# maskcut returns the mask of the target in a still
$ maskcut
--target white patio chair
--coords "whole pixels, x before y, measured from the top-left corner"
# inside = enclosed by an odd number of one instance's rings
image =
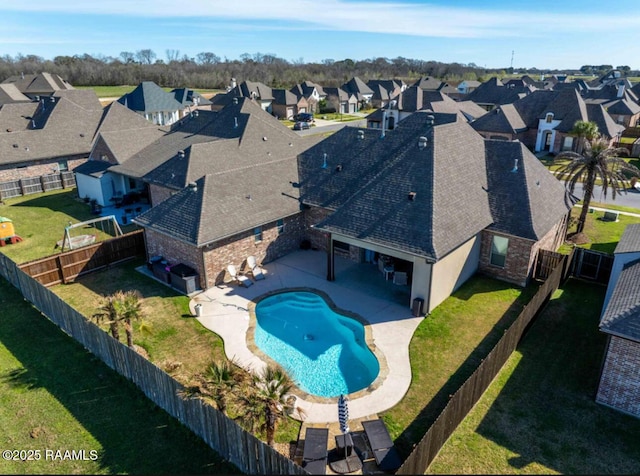
[[[247,287],[251,286],[253,283],[250,279],[243,275],[238,273],[234,265],[230,264],[231,265],[228,265],[227,269],[230,275],[234,280],[237,283],[242,286]]]

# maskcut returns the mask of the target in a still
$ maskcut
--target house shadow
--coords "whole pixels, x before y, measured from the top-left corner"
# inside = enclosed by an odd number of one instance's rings
[[[223,463],[219,456],[202,441],[173,418],[154,404],[133,384],[109,368],[26,302],[17,290],[0,277],[0,296],[12,303],[11,310],[0,321],[0,341],[18,363],[14,368],[0,370],[1,384],[28,391],[42,389],[67,411],[95,441],[93,448],[66,448],[76,450],[97,449],[99,467],[110,474],[182,474],[188,472],[207,474],[218,472],[231,474],[238,470],[232,465]],[[39,446],[37,438],[41,439],[40,445],[46,447],[51,438],[63,438],[55,424],[35,413],[30,419],[35,426],[33,447]],[[24,428],[28,433],[33,428]],[[192,451],[183,451],[188,446]]]
[[[473,373],[491,350],[499,341],[509,327],[516,319],[539,287],[538,283],[532,282],[528,287],[524,288],[516,300],[511,304],[491,330],[473,350],[467,358],[440,389],[396,440],[395,444],[403,458],[408,457],[416,443],[419,442],[447,405],[451,397]],[[488,293],[508,289],[521,289],[514,285],[479,275],[475,275],[460,288],[452,294],[453,298],[467,300],[479,293]]]

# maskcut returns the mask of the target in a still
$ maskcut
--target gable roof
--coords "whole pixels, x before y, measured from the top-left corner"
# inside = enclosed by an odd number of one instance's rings
[[[620,273],[612,294],[601,320],[600,325],[600,330],[606,333],[618,336],[640,342],[640,259],[625,264]]]
[[[59,90],[65,90],[74,89],[73,86],[63,79],[58,75],[43,72],[38,74],[29,74],[9,77],[2,83],[11,83],[15,85],[19,91],[28,96],[32,97],[36,95],[50,95]]]
[[[24,102],[30,102],[31,99],[19,91],[15,84],[9,84],[0,84],[0,106],[6,104]]]
[[[527,126],[518,113],[513,104],[506,104],[498,107],[481,116],[473,122],[472,126],[476,131],[514,134],[527,130]]]
[[[149,113],[181,110],[183,108],[180,102],[175,99],[174,95],[165,91],[159,86],[151,81],[143,81],[132,91],[119,98],[117,102],[136,112],[144,114]]]
[[[434,77],[426,76],[419,79],[411,85],[418,87],[423,90],[428,90],[435,91],[440,89],[446,84],[440,80]]]
[[[399,128],[388,132],[382,141],[377,131],[368,132],[350,131],[346,128],[301,155],[299,161],[302,198],[304,203],[314,204],[335,210],[335,212],[316,226],[320,229],[357,238],[369,242],[402,250],[434,261],[444,256],[489,225],[492,221],[486,194],[486,177],[483,139],[463,121],[457,121],[454,115],[434,114],[435,125],[429,125],[429,114],[419,112],[408,117]],[[428,145],[423,149],[417,144],[420,136],[427,137]],[[416,193],[414,200],[408,200],[410,191]],[[327,167],[322,169],[325,152]],[[340,171],[335,170],[338,165],[343,166]]]
[[[189,88],[176,88],[171,91],[175,99],[185,108],[189,106],[196,106],[211,105],[211,102],[199,93]]]
[[[292,92],[285,89],[272,89],[272,93],[274,104],[279,105],[296,105],[298,102],[298,97]]]
[[[498,78],[494,77],[480,85],[466,97],[477,104],[499,105],[512,103],[521,98],[531,93],[535,88],[528,85],[522,85],[518,86],[512,83],[512,86],[505,86]]]
[[[360,101],[365,99],[365,96],[373,96],[373,90],[366,85],[359,77],[354,77],[340,87],[348,93],[353,94]]]

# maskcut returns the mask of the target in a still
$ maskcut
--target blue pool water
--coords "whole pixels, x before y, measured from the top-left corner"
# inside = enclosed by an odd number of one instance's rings
[[[332,311],[321,296],[310,292],[286,292],[271,296],[260,301],[255,308],[257,322],[255,333],[255,343],[257,347],[282,366],[301,389],[307,393],[323,397],[336,397],[342,394],[348,394],[365,388],[375,380],[380,370],[378,361],[366,344],[363,325],[353,319]]]

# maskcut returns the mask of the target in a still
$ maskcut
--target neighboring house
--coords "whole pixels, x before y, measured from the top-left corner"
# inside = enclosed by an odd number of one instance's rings
[[[295,94],[298,100],[305,99],[308,105],[308,111],[305,112],[315,113],[319,112],[319,102],[326,99],[326,94],[321,86],[310,81],[306,81],[292,87],[290,91]]]
[[[306,98],[302,96],[298,97],[293,93],[285,89],[272,89],[273,100],[272,107],[272,114],[278,118],[287,119],[292,119],[296,114],[308,112],[309,110],[309,104]]]
[[[576,139],[570,133],[577,121],[589,121],[597,124],[599,132],[613,143],[617,136],[624,130],[623,126],[616,124],[611,117],[599,103],[586,103],[577,90],[572,88],[557,90],[538,90],[508,105],[499,107],[474,121],[473,128],[486,138],[513,140],[518,139],[535,152],[545,151],[551,153],[575,149]]]
[[[46,73],[40,73],[38,74],[30,74],[10,77],[3,81],[3,84],[14,84],[19,91],[29,98],[38,100],[40,96],[50,96],[58,91],[73,90],[73,86],[59,76],[54,74]]]
[[[385,107],[390,101],[394,99],[407,88],[406,84],[400,80],[368,80],[367,85],[373,92],[373,94],[370,101],[373,106],[379,108]]]
[[[439,91],[448,84],[434,77],[426,76],[427,77],[422,77],[413,84],[411,85],[417,87],[425,91]]]
[[[481,107],[489,111],[500,105],[509,104],[528,95],[536,89],[534,87],[523,83],[520,85],[513,83],[506,87],[499,78],[494,77],[478,86],[475,90],[468,94],[467,99],[472,101]]]
[[[119,173],[144,181],[149,187],[153,208],[133,220],[145,229],[145,239],[149,256],[162,256],[173,264],[182,263],[196,270],[199,276],[199,284],[204,290],[224,281],[227,265],[233,264],[240,269],[248,256],[253,255],[261,262],[270,261],[298,248],[305,235],[304,218],[298,198],[297,154],[320,139],[300,137],[263,110],[255,102],[245,98],[240,98],[219,112],[203,112],[155,140],[124,163],[113,168]]]
[[[461,82],[460,82],[457,87],[457,92],[461,95],[465,95],[469,94],[473,91],[482,84],[478,81],[474,80],[465,80]]]
[[[6,84],[0,84],[0,106],[5,104],[22,103],[32,102],[32,100],[19,91],[15,84],[8,83]]]
[[[426,111],[456,114],[464,121],[470,122],[485,114],[485,110],[470,101],[456,101],[441,91],[425,91],[416,86],[407,88],[388,103],[386,107],[377,110],[367,116],[367,128],[381,129],[383,124],[386,131],[394,129],[396,125],[417,111]]]
[[[257,102],[263,110],[272,113],[273,94],[271,88],[260,82],[244,81],[237,85],[234,77],[232,79],[231,87],[226,93],[217,95],[212,98],[212,110],[218,111],[232,103],[234,98],[248,98]]]
[[[301,201],[310,209],[306,212],[313,246],[328,253],[328,278],[335,278],[333,256],[337,251],[357,261],[374,261],[392,257],[397,269],[407,273],[411,304],[417,299],[423,299],[426,312],[430,312],[477,271],[520,285],[528,283],[538,249],[555,250],[564,240],[569,212],[573,204],[561,183],[519,142],[486,141],[455,114],[432,114],[417,112],[404,120],[401,127],[389,132],[381,139],[379,131],[343,128],[300,155],[299,161]]]
[[[149,198],[149,192],[147,186],[137,177],[131,177],[117,172],[116,167],[123,164],[138,152],[167,133],[170,129],[152,124],[143,117],[117,102],[113,102],[105,108],[89,156],[89,160],[73,169],[76,179],[78,196],[95,200],[98,205],[105,206],[113,205],[118,201],[133,193],[138,194],[142,197]]]
[[[183,117],[197,109],[211,109],[212,102],[199,93],[189,88],[178,88],[171,91],[171,92],[176,100],[182,105],[182,113],[179,117]]]
[[[334,109],[336,112],[345,114],[354,113],[358,111],[359,104],[356,96],[347,92],[340,88],[324,88],[326,95],[327,106]]]
[[[152,123],[158,125],[170,125],[178,121],[183,114],[183,107],[181,102],[177,101],[173,93],[166,92],[159,86],[151,81],[144,81],[137,86],[133,91],[122,96],[116,101],[129,109],[139,114]]]
[[[627,227],[616,248],[613,268],[606,295],[599,327],[601,332],[607,334],[607,344],[601,370],[600,381],[596,397],[596,402],[640,418],[640,343],[640,225],[634,224]]]
[[[0,107],[0,182],[14,181],[29,178],[42,177],[70,170],[87,160],[103,111],[101,103],[93,90],[58,90],[51,96],[43,97],[37,102],[6,104]]]
[[[358,77],[353,77],[347,82],[341,86],[341,89],[352,95],[356,98],[358,102],[358,106],[356,111],[371,103],[372,98],[374,93],[372,89],[363,81]]]

